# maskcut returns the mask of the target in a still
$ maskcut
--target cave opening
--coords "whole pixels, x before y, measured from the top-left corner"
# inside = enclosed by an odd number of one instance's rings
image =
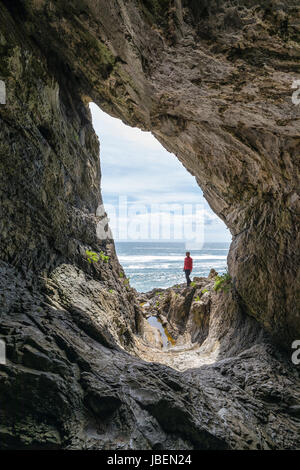
[[[218,342],[214,341],[201,351],[209,332],[209,312],[215,280],[210,276],[211,271],[223,275],[227,270],[227,257],[231,237],[225,225],[208,205],[193,175],[149,133],[125,125],[122,121],[107,114],[92,102],[90,106],[94,128],[100,142],[101,188],[104,209],[107,214],[119,261],[132,288],[136,290],[137,297],[143,316],[142,343],[138,342],[138,355],[147,361],[161,362],[179,370],[214,362],[218,354]],[[190,251],[194,262],[191,288],[186,286],[183,264],[186,251]],[[198,229],[202,236],[197,236]]]
[[[90,106],[94,128],[100,140],[101,188],[104,208],[108,216],[119,260],[132,286],[139,292],[146,292],[156,288],[165,288],[186,282],[182,267],[185,251],[190,251],[194,261],[193,276],[207,276],[212,268],[222,274],[227,270],[227,256],[231,239],[229,231],[222,220],[213,212],[203,196],[194,176],[190,174],[177,158],[166,150],[151,133],[127,126],[122,121],[107,114],[92,102]]]

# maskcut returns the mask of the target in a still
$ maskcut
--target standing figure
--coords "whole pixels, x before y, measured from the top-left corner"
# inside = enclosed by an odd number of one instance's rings
[[[192,271],[193,267],[193,260],[190,256],[190,252],[186,252],[186,256],[184,260],[184,270],[186,277],[187,284],[188,288],[191,282],[190,275]]]

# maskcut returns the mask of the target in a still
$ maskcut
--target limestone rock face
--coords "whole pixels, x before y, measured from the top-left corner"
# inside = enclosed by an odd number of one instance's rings
[[[0,2],[0,79],[6,83],[6,105],[0,105],[0,202],[1,308],[0,337],[6,341],[7,363],[0,365],[0,448],[152,449],[299,448],[299,370],[273,340],[288,349],[300,333],[299,314],[299,107],[291,103],[292,82],[299,77],[299,10],[298,1],[238,1],[233,7],[230,1],[132,0],[113,2],[101,0],[24,0]],[[96,228],[101,218],[95,214],[101,202],[100,185],[99,144],[92,126],[88,103],[92,101],[129,124],[152,132],[168,150],[173,151],[191,173],[195,175],[211,207],[226,223],[234,237],[228,260],[233,286],[227,297],[210,295],[210,302],[194,312],[202,326],[201,315],[209,311],[210,320],[198,337],[206,362],[193,360],[186,370],[170,368],[167,363],[148,363],[141,352],[144,318],[135,292],[126,282],[111,240],[98,241]],[[180,315],[173,298],[172,317],[182,329],[189,320],[192,302],[187,291],[182,297]],[[109,257],[107,262],[88,263],[86,250],[102,251]]]

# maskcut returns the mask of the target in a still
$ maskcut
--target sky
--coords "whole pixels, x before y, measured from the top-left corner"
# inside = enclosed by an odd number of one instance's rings
[[[225,225],[210,208],[193,176],[188,172],[177,158],[166,150],[150,133],[126,125],[120,120],[112,117],[105,113],[93,103],[90,106],[93,118],[93,124],[100,141],[101,187],[104,206],[109,218],[115,241],[185,241],[206,243],[213,242],[231,242],[231,236]]]

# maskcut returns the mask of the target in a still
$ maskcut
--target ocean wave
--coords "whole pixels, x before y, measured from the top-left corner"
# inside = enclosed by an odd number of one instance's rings
[[[185,256],[180,256],[148,255],[118,255],[119,260],[122,264],[127,262],[132,263],[136,262],[139,263],[151,263],[154,261],[183,261]],[[213,255],[205,254],[203,255],[196,255],[192,257],[194,261],[197,260],[226,260],[228,256],[218,255]]]
[[[133,271],[146,269],[148,270],[167,269],[176,269],[176,265],[170,263],[166,263],[150,265],[147,263],[143,264],[136,264],[126,265],[126,269],[131,270],[135,270]]]

